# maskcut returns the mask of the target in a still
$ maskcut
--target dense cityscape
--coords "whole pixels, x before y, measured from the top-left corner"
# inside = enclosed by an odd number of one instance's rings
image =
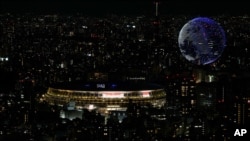
[[[218,15],[210,17],[219,23],[226,33],[226,47],[219,59],[209,65],[196,65],[186,60],[180,52],[178,45],[178,37],[180,30],[185,23],[199,15],[136,15],[122,16],[114,14],[108,14],[104,16],[90,16],[79,13],[67,14],[1,13],[0,18],[0,85],[0,116],[1,120],[0,127],[0,140],[6,141],[13,140],[56,141],[76,141],[80,140],[97,141],[127,141],[204,140],[214,141],[244,139],[238,136],[234,137],[236,129],[250,129],[250,55],[249,50],[250,40],[250,19],[249,15]],[[62,82],[73,83],[91,82],[104,83],[110,82],[129,83],[135,84],[147,82],[162,85],[166,94],[164,107],[156,108],[151,105],[143,106],[132,101],[127,106],[126,111],[113,111],[104,115],[95,110],[83,109],[80,116],[61,116],[62,112],[67,110],[68,102],[63,106],[48,103],[42,99],[51,85]],[[77,109],[70,109],[68,113],[72,112]],[[122,120],[119,115],[123,115]]]

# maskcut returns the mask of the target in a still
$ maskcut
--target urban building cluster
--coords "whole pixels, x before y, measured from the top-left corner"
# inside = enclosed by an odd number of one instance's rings
[[[219,23],[226,32],[227,46],[221,57],[214,63],[204,66],[198,66],[190,63],[182,56],[179,50],[177,40],[180,28],[194,16],[172,15],[153,17],[143,16],[124,16],[110,15],[102,17],[91,17],[79,14],[71,15],[55,15],[15,14],[7,13],[0,15],[0,66],[1,72],[0,103],[0,140],[10,140],[21,139],[43,141],[82,140],[88,138],[89,141],[97,141],[178,140],[233,140],[233,136],[236,129],[249,127],[250,115],[250,55],[249,51],[250,37],[250,19],[249,15],[235,16],[222,15],[211,17]],[[160,108],[156,108],[151,105],[143,106],[132,101],[127,105],[126,111],[112,111],[105,117],[94,110],[83,109],[80,113],[75,109],[68,109],[67,104],[63,107],[49,104],[40,100],[52,84],[63,82],[129,82],[133,83],[152,82],[163,86],[166,93],[166,104]],[[76,115],[73,119],[71,115]]]

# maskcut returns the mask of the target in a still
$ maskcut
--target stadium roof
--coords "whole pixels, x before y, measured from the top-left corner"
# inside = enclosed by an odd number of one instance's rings
[[[105,90],[114,91],[129,91],[144,90],[148,90],[163,89],[164,87],[158,84],[143,82],[140,81],[136,82],[132,82],[128,81],[130,82],[63,82],[54,84],[50,86],[52,88],[68,90],[72,90],[87,91],[101,91]]]

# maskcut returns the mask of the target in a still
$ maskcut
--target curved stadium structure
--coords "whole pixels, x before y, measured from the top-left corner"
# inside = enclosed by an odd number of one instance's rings
[[[63,106],[71,102],[74,102],[76,108],[81,109],[85,108],[88,109],[93,109],[97,108],[100,110],[108,111],[113,110],[125,110],[129,102],[137,103],[141,105],[146,105],[150,104],[155,107],[161,107],[165,105],[166,101],[166,94],[164,89],[162,86],[155,84],[140,82],[136,83],[125,82],[119,83],[103,83],[90,82],[86,83],[61,83],[55,84],[49,87],[46,94],[42,98],[47,102],[52,105],[57,104],[55,105]]]

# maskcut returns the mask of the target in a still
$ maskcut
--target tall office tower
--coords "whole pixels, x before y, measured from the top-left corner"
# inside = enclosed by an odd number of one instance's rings
[[[196,107],[195,85],[194,79],[192,77],[180,76],[176,76],[172,78],[171,77],[168,81],[167,88],[167,93],[169,93],[169,96],[168,94],[167,99],[169,107],[172,107],[174,110],[173,116],[175,116],[184,117],[190,115],[192,110]]]
[[[196,86],[197,105],[197,109],[205,112],[207,116],[206,118],[210,120],[213,120],[218,113],[217,114],[216,107],[216,96],[217,90],[216,86],[217,84],[216,82],[210,83],[202,82],[204,83],[198,83]]]
[[[233,118],[234,123],[238,125],[238,126],[245,127],[249,126],[250,124],[249,119],[250,121],[250,88],[249,90],[250,82],[250,78],[246,78],[234,78],[232,83],[233,89],[232,87],[233,103],[233,114],[231,115]]]
[[[203,134],[203,132],[204,126],[202,122],[198,124],[195,120],[195,115],[193,114],[195,110],[196,106],[196,102],[195,87],[195,82],[193,78],[194,77],[189,76],[174,74],[174,76],[169,76],[166,81],[166,92],[168,93],[167,98],[167,104],[168,102],[167,109],[167,115],[166,115],[169,120],[174,121],[171,126],[174,128],[175,132],[172,136],[182,136],[189,137],[190,133],[192,133],[190,127],[192,127],[191,122],[196,125],[197,123],[199,127],[199,134]]]
[[[235,98],[234,105],[234,114],[233,119],[234,123],[238,125],[238,126],[242,126],[243,127],[247,125],[249,125],[249,110],[250,106],[249,102],[250,104],[249,100],[238,99],[238,96],[236,100]]]
[[[182,80],[180,87],[181,87],[180,92],[180,96],[179,94],[180,98],[181,106],[180,112],[183,114],[181,115],[189,115],[193,108],[195,108],[196,103],[195,92],[195,83],[193,79],[192,78],[188,78],[184,76],[184,78]]]

